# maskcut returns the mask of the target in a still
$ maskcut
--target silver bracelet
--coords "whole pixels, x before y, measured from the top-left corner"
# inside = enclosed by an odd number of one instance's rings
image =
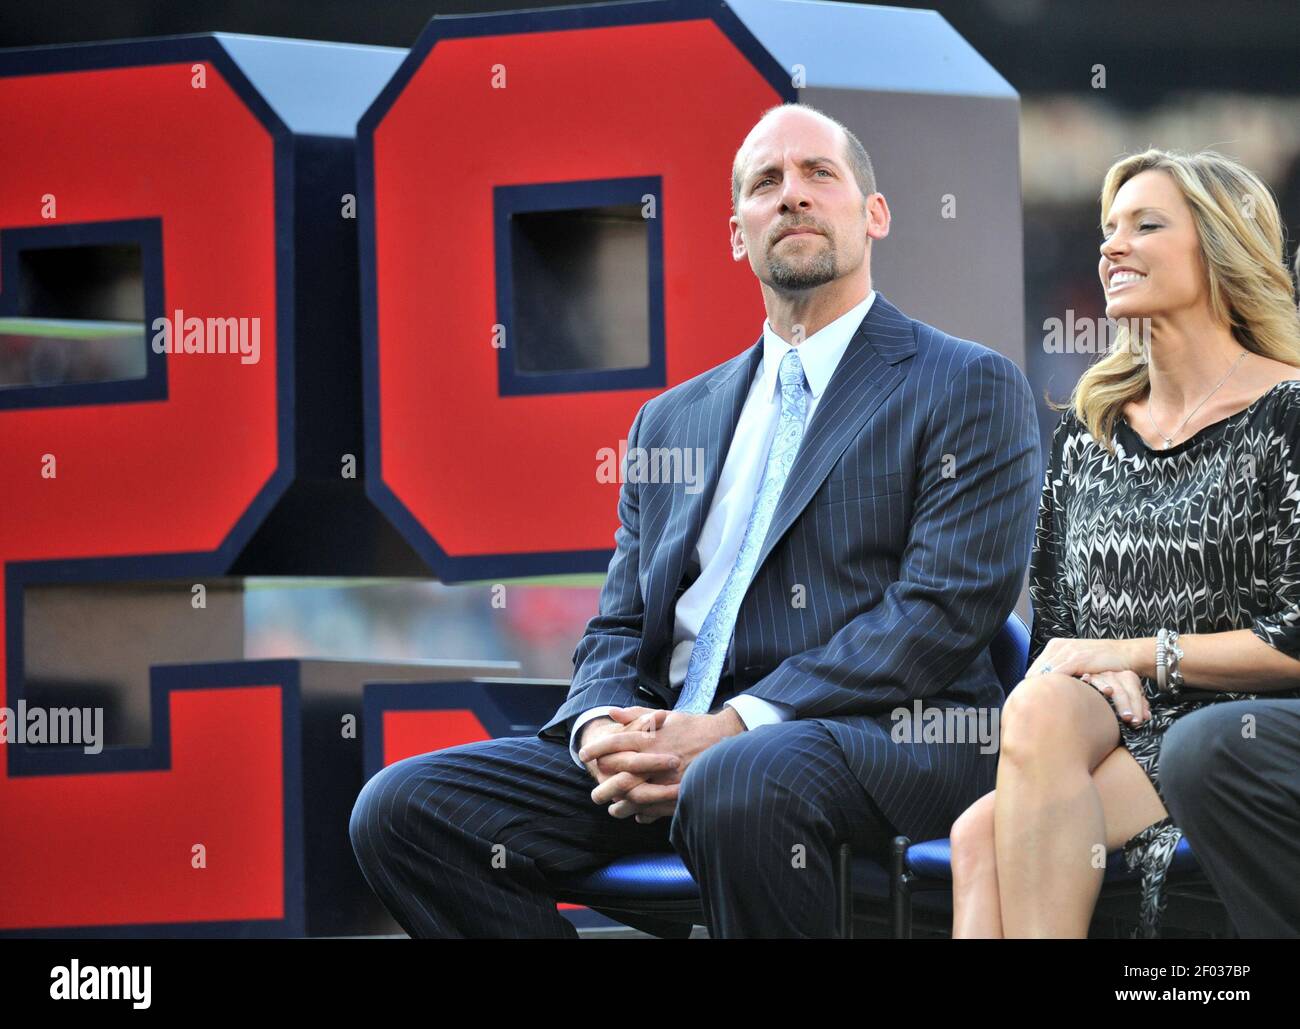
[[[1173,695],[1178,695],[1184,684],[1184,679],[1180,669],[1180,660],[1185,655],[1178,643],[1178,635],[1176,631],[1170,630],[1167,639],[1167,648],[1168,679],[1170,686],[1169,692]]]
[[[1168,692],[1166,659],[1166,653],[1168,630],[1163,628],[1158,631],[1156,638],[1155,664],[1157,685],[1160,692]]]
[[[1178,632],[1168,629],[1160,629],[1156,638],[1156,674],[1159,691],[1176,697],[1185,683],[1179,667],[1179,661],[1184,655],[1177,643]]]

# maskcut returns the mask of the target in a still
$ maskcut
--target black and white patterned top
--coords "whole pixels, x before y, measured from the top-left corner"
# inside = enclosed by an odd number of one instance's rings
[[[1277,384],[1245,409],[1208,426],[1168,450],[1152,450],[1121,416],[1114,430],[1115,455],[1105,450],[1068,408],[1054,431],[1031,561],[1029,590],[1033,607],[1030,653],[1031,665],[1051,638],[1153,638],[1163,626],[1191,635],[1246,629],[1287,656],[1300,656],[1300,379]],[[1134,728],[1119,719],[1121,741],[1152,781],[1163,803],[1158,774],[1160,744],[1174,720],[1207,704],[1254,698],[1254,694],[1185,689],[1175,702],[1159,692],[1153,679],[1142,678],[1153,717]],[[1155,936],[1164,904],[1162,885],[1181,831],[1167,818],[1143,830],[1123,845],[1127,867],[1141,870],[1140,936]],[[1299,690],[1267,693],[1270,698],[1300,695]]]

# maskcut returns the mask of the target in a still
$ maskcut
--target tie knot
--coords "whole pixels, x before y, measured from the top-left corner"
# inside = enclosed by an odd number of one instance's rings
[[[796,350],[792,348],[785,353],[779,368],[779,377],[783,393],[803,386],[805,382],[804,370],[799,355]]]

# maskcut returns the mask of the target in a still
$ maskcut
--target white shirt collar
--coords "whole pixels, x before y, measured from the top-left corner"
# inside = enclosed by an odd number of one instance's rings
[[[875,299],[876,292],[873,288],[863,301],[798,344],[799,356],[804,368],[812,396],[819,397],[828,383],[844,352]],[[762,388],[764,400],[773,401],[777,392],[779,368],[787,350],[796,349],[780,337],[765,318],[763,330]]]

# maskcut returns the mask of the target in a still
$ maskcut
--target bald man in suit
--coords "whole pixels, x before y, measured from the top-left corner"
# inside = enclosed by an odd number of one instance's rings
[[[890,216],[860,141],[841,124],[804,105],[790,104],[767,111],[737,152],[733,173],[732,256],[748,261],[761,285],[767,316],[760,339],[736,357],[644,403],[629,430],[628,454],[665,448],[704,453],[705,486],[627,480],[621,485],[616,546],[596,615],[576,648],[570,695],[536,737],[487,740],[407,759],[382,770],[361,791],[349,826],[356,855],[372,888],[411,936],[575,936],[553,903],[555,877],[600,865],[621,854],[676,849],[698,883],[709,932],[714,937],[824,937],[834,935],[833,849],[840,841],[881,859],[896,832],[920,839],[945,836],[955,817],[994,785],[996,754],[971,735],[958,742],[899,732],[900,712],[997,709],[1003,697],[987,647],[1015,604],[1029,559],[1042,471],[1033,396],[1021,370],[999,353],[907,317],[871,286],[870,243],[888,235]]]

